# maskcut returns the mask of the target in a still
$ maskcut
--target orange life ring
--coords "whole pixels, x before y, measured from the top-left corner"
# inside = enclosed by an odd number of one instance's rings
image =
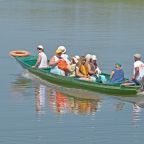
[[[18,57],[17,56],[19,57],[23,57],[31,55],[30,54],[30,52],[29,51],[19,50],[14,50],[16,51],[11,51],[9,54],[14,57]]]

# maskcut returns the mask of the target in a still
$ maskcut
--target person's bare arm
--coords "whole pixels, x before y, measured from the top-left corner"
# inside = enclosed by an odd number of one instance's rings
[[[90,64],[87,64],[88,72],[90,75],[95,74],[95,71],[92,71],[91,68]]]
[[[136,78],[139,74],[139,68],[137,66],[135,69],[135,74],[133,75],[132,80],[135,80]]]
[[[112,70],[110,74],[110,80],[111,80],[115,72]]]
[[[78,68],[76,68],[76,72],[75,73],[77,77],[83,77],[85,76],[81,73],[80,72]]]
[[[42,58],[41,55],[38,55],[37,61],[35,65],[31,67],[34,68],[38,67],[40,63]]]
[[[57,60],[56,62],[54,57],[52,57],[49,62],[49,66],[56,66],[58,62]]]

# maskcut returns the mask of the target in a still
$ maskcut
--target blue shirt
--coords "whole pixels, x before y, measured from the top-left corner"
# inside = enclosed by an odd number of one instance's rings
[[[121,68],[120,70],[114,69],[113,72],[114,70],[114,74],[111,80],[109,81],[115,83],[120,83],[124,81],[124,72]]]

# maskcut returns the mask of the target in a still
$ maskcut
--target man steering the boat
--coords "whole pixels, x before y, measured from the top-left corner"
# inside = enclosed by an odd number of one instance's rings
[[[132,79],[132,81],[138,85],[140,85],[142,81],[142,80],[144,77],[144,64],[141,60],[141,54],[138,54],[138,53],[134,55],[134,73]]]

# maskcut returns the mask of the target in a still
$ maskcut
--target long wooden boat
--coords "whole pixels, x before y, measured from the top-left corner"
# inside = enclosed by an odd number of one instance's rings
[[[118,84],[110,84],[112,85],[107,84],[103,84],[99,82],[91,82],[79,80],[78,79],[66,76],[62,76],[50,73],[50,68],[42,69],[36,68],[32,68],[33,65],[35,65],[37,58],[36,56],[33,56],[29,55],[31,56],[20,57],[18,56],[14,57],[19,64],[25,69],[26,69],[31,73],[51,83],[57,84],[62,86],[70,88],[83,89],[97,92],[102,93],[114,95],[127,96],[132,95],[136,95],[138,92],[140,87],[138,86],[125,86]],[[106,73],[105,75],[108,80],[109,76],[108,73],[107,75]]]

